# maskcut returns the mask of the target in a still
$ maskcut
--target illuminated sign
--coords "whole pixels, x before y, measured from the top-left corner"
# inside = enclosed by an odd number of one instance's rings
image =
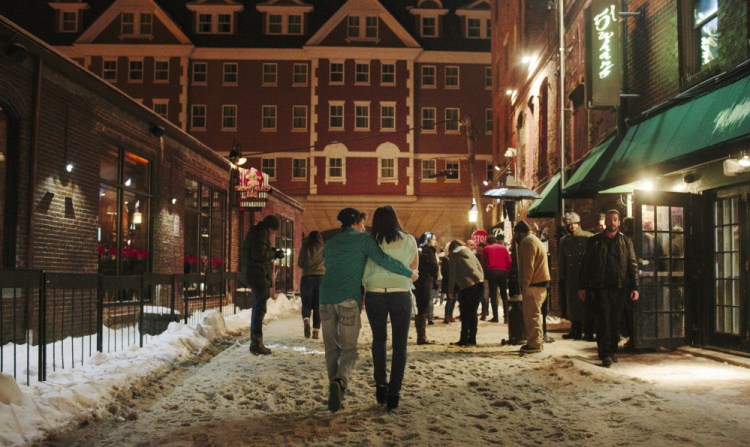
[[[260,209],[265,207],[269,193],[272,189],[269,185],[269,178],[267,174],[263,173],[255,168],[245,169],[238,166],[238,180],[234,190],[237,192],[238,204],[241,209]]]
[[[593,0],[588,11],[587,30],[587,73],[586,77],[590,103],[591,107],[611,107],[620,105],[620,93],[622,85],[622,65],[619,10],[619,2],[611,0]]]

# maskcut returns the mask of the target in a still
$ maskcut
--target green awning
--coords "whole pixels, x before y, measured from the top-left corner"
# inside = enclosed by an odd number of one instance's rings
[[[644,176],[650,177],[667,172],[672,172],[698,163],[721,158],[736,150],[730,143],[750,137],[750,75],[680,104],[643,121],[629,129],[599,177],[602,187],[617,186],[637,180]],[[724,149],[719,146],[729,143]]]
[[[588,155],[566,182],[562,192],[562,197],[592,197],[596,195],[600,189],[599,176],[601,172],[601,167],[604,162],[603,156],[614,144],[615,140],[615,136],[611,136],[591,150]],[[614,151],[614,146],[609,152]],[[598,166],[600,169],[593,169]]]
[[[560,195],[560,172],[552,177],[540,194],[541,196],[532,203],[527,212],[527,217],[552,217],[559,211]]]

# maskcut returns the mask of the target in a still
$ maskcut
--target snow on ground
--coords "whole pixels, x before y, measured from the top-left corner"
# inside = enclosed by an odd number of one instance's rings
[[[270,321],[263,334],[274,355],[255,357],[248,352],[247,333],[248,311],[220,322],[210,314],[196,330],[174,323],[160,342],[124,353],[99,356],[80,369],[58,372],[47,382],[27,388],[16,386],[4,376],[0,391],[0,444],[24,445],[46,433],[52,433],[40,446],[229,446],[282,445],[340,446],[430,445],[595,446],[605,445],[712,446],[745,445],[750,436],[750,370],[679,352],[623,353],[611,370],[599,367],[594,343],[558,339],[539,354],[519,356],[517,346],[504,346],[499,342],[508,335],[506,325],[480,321],[477,348],[461,348],[448,344],[458,339],[459,324],[437,323],[428,327],[428,336],[438,344],[417,346],[413,327],[410,332],[409,355],[400,408],[389,413],[375,403],[369,347],[372,336],[365,316],[360,339],[360,354],[342,409],[334,415],[325,409],[328,391],[321,340],[304,339],[297,302],[278,299],[269,306]],[[211,344],[210,338],[230,333],[239,340],[168,385],[155,380],[174,365]],[[70,421],[89,421],[63,431],[57,430]]]

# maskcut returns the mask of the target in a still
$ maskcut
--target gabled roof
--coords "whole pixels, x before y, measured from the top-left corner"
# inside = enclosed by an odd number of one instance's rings
[[[191,44],[190,39],[185,35],[181,29],[163,9],[157,5],[154,0],[115,0],[113,4],[88,27],[75,42],[79,44],[93,43],[100,34],[115,21],[119,18],[121,13],[126,12],[149,12],[167,28],[179,43],[184,44]]]
[[[419,44],[412,36],[394,17],[378,0],[348,0],[306,43],[307,46],[314,46],[318,45],[338,26],[350,15],[377,15],[383,24],[390,28],[406,47],[413,48],[420,48]]]

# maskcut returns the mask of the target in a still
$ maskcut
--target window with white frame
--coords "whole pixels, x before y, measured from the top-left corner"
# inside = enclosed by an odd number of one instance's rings
[[[438,21],[437,17],[433,16],[422,16],[420,20],[420,33],[421,37],[438,37]]]
[[[435,126],[436,122],[436,108],[432,107],[423,107],[421,110],[421,131],[424,133],[432,133],[436,130]]]
[[[75,11],[61,11],[60,18],[60,24],[59,28],[61,32],[66,33],[74,33],[78,31],[78,20],[79,12]]]
[[[393,158],[380,158],[380,167],[379,178],[382,180],[391,180],[396,178],[396,160]]]
[[[493,112],[491,108],[487,108],[486,110],[485,108],[485,133],[488,134],[492,134],[493,130]]]
[[[207,63],[203,62],[194,62],[192,65],[192,84],[196,84],[205,85],[207,82]]]
[[[271,35],[299,35],[303,34],[303,16],[299,14],[267,14],[266,25],[266,34]]]
[[[117,59],[105,59],[102,63],[102,78],[108,81],[117,82]]]
[[[422,170],[421,176],[422,180],[435,180],[437,171],[436,166],[436,159],[428,159],[422,160],[421,167],[421,172]]]
[[[169,99],[152,99],[152,107],[153,111],[165,119],[168,119],[168,107]]]
[[[473,12],[463,12],[458,15],[464,16],[464,30],[465,28],[464,36],[468,39],[489,39],[491,35],[491,19],[488,17],[489,11],[475,11]]]
[[[421,87],[436,87],[436,67],[431,65],[426,65],[421,67]]]
[[[238,63],[229,63],[223,63],[222,83],[225,85],[238,85]]]
[[[206,130],[206,105],[202,104],[195,104],[191,106],[191,130]]]
[[[307,86],[308,82],[308,64],[297,64],[297,63],[293,65],[293,85],[298,86]]]
[[[143,82],[143,59],[137,60],[129,60],[129,64],[128,79],[129,82]]]
[[[381,63],[381,85],[396,85],[396,67],[395,63]]]
[[[234,14],[218,13],[198,13],[196,16],[196,34],[232,34],[234,31]]]
[[[155,60],[154,65],[154,81],[157,83],[164,83],[169,82],[169,60]]]
[[[276,130],[277,122],[277,107],[274,105],[263,105],[262,108],[262,130],[267,131],[272,130]]]
[[[344,84],[344,64],[341,62],[330,62],[329,81],[330,84]]]
[[[370,81],[370,63],[355,63],[355,85],[369,85]]]
[[[478,18],[467,18],[467,38],[478,38],[482,37],[481,34],[481,20]]]
[[[153,30],[153,13],[144,13],[124,12],[120,14],[121,22],[121,35],[128,37],[151,37]]]
[[[355,113],[355,129],[360,131],[365,130],[369,130],[370,126],[370,102],[361,102],[357,101],[354,105]]]
[[[121,35],[125,35],[127,36],[135,34],[135,13],[129,12],[124,12],[120,14],[121,24]]]
[[[292,161],[292,179],[307,179],[307,158],[294,158]]]
[[[261,171],[266,174],[272,179],[276,178],[276,158],[262,158],[261,163]]]
[[[445,108],[445,133],[459,133],[460,108]]]
[[[302,15],[288,15],[287,18],[287,30],[288,34],[293,35],[299,35],[303,34],[303,24]]]
[[[293,108],[293,113],[292,130],[307,130],[308,116],[308,107],[304,105],[294,105]]]
[[[460,180],[460,162],[456,160],[446,161],[446,179],[451,180]]]
[[[487,66],[489,67],[485,67],[485,71],[484,82],[485,89],[491,89],[492,87],[492,70],[491,66]]]
[[[237,105],[222,105],[222,130],[237,130]]]
[[[460,88],[459,70],[459,66],[445,66],[445,88]]]
[[[379,20],[378,16],[359,16],[351,15],[347,17],[347,36],[349,40],[376,40],[378,37],[378,28]]]
[[[380,102],[380,130],[393,131],[396,127],[396,102]]]
[[[277,85],[277,81],[278,67],[276,63],[264,63],[262,67],[262,84],[265,86],[273,86]]]
[[[329,130],[344,130],[344,102],[342,101],[329,102]]]
[[[345,178],[345,167],[343,158],[333,157],[329,157],[327,160],[327,179],[335,179],[339,180]]]

